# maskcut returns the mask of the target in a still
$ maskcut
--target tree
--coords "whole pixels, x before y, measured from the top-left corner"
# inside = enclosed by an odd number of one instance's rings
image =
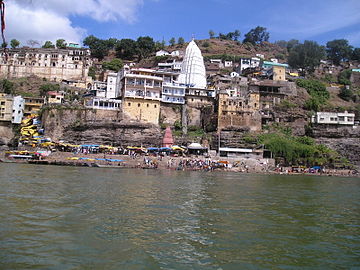
[[[174,37],[172,37],[169,41],[170,46],[174,46],[176,43],[176,41]]]
[[[18,40],[14,39],[13,39],[10,41],[10,45],[13,49],[19,47],[20,43]]]
[[[234,40],[237,41],[238,41],[239,38],[241,34],[239,30],[235,30],[233,34]]]
[[[3,42],[1,45],[2,48],[7,48],[8,45],[7,42]]]
[[[270,32],[265,31],[268,29],[264,27],[257,26],[255,29],[251,29],[246,35],[245,33],[245,38],[243,42],[245,43],[246,42],[252,43],[254,45],[263,43],[264,41],[268,41],[270,36],[269,33]]]
[[[346,39],[338,39],[331,41],[327,42],[326,47],[326,51],[328,58],[328,59],[332,60],[334,64],[338,65],[343,61],[350,59],[352,55],[352,45],[351,47]]]
[[[154,40],[150,37],[148,36],[144,36],[146,37],[139,37],[136,42],[137,44],[138,53],[139,59],[140,60],[149,56],[150,56],[151,53],[155,52],[155,48],[156,49]]]
[[[213,30],[209,30],[209,35],[210,39],[213,39],[215,36],[215,32]]]
[[[185,41],[183,37],[179,37],[178,39],[178,43],[179,45],[183,45],[185,42]]]
[[[292,48],[298,45],[299,43],[300,45],[299,40],[293,39],[292,39],[288,41],[287,44],[286,49],[287,47],[288,52],[290,52]]]
[[[100,40],[93,35],[89,35],[91,36],[87,36],[83,41],[83,45],[86,46],[88,46],[90,48],[95,45],[95,43],[99,41]]]
[[[64,39],[60,39],[56,40],[56,47],[59,49],[66,49],[67,45],[67,44]]]
[[[283,49],[287,48],[288,42],[284,40],[279,40],[275,42],[275,44],[282,48],[285,48]]]
[[[289,65],[294,68],[301,68],[304,76],[306,72],[310,73],[314,72],[316,66],[320,65],[320,60],[324,58],[325,54],[324,47],[319,45],[314,41],[310,41],[306,40],[303,44],[299,44],[292,48],[289,55],[288,60]]]
[[[42,47],[43,48],[55,48],[55,45],[50,41],[46,41]]]
[[[116,56],[119,58],[127,60],[133,60],[134,57],[137,53],[137,42],[131,39],[121,39],[117,44],[115,49],[116,51]]]
[[[87,37],[83,40],[83,42],[84,46],[88,46],[90,48],[92,56],[93,56],[101,60],[108,54],[109,50],[117,46],[116,44],[118,44],[118,40],[111,38],[107,40],[103,40],[95,37],[96,36],[91,35]]]
[[[123,67],[123,63],[121,59],[116,58],[114,59],[109,62],[104,62],[102,65],[103,68],[109,70],[111,70],[117,72]]]
[[[47,93],[51,91],[58,92],[60,90],[60,86],[59,84],[55,84],[47,83],[48,84],[41,85],[39,89],[40,89],[40,95],[42,96],[46,96]]]
[[[343,70],[343,71],[339,73],[338,78],[339,85],[340,84],[347,85],[351,85],[351,83],[350,79],[352,71],[351,69],[346,69],[348,70]]]
[[[342,87],[339,94],[339,97],[346,101],[351,101],[353,97],[353,91],[348,87]]]
[[[26,41],[28,42],[26,43],[32,47],[34,47],[36,45],[40,46],[38,45],[40,45],[39,41],[30,39],[31,40]]]
[[[88,76],[92,78],[94,80],[96,80],[96,71],[95,67],[91,66],[88,71]]]
[[[6,94],[13,94],[14,90],[14,83],[6,79],[2,79],[4,80],[0,80],[0,90]]]
[[[351,59],[354,60],[360,61],[360,48],[355,48],[353,51]]]

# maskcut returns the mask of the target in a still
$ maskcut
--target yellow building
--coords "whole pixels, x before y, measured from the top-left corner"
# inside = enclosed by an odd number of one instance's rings
[[[242,97],[231,97],[227,90],[222,90],[218,96],[218,130],[231,127],[247,127],[251,131],[257,131],[261,130],[261,116],[259,112],[260,104],[260,97],[259,93],[249,93],[248,96]]]
[[[52,91],[47,93],[47,103],[50,104],[59,104],[63,103],[64,99],[64,95],[60,93],[56,92],[52,92]]]
[[[143,121],[158,125],[159,124],[160,104],[163,78],[155,75],[154,70],[138,68],[140,69],[123,70],[120,79],[122,103],[123,104],[122,108],[123,112],[131,118],[139,121]]]
[[[286,68],[283,66],[273,66],[273,80],[280,81],[286,81]]]
[[[160,101],[154,100],[150,100],[134,98],[125,98],[123,104],[123,112],[127,113],[130,117],[137,120],[138,121],[144,121],[149,122],[154,124],[158,124],[159,120],[160,108]]]
[[[12,120],[13,102],[13,98],[9,95],[2,93],[0,93],[0,121],[10,121]]]
[[[24,112],[24,116],[27,116],[33,114],[38,114],[39,110],[40,110],[44,103],[44,98],[36,97],[24,97],[25,101]]]

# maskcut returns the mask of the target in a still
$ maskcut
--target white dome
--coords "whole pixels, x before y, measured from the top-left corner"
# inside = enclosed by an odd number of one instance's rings
[[[206,78],[206,74],[204,62],[201,52],[196,44],[193,39],[187,47],[184,59],[182,65],[180,74],[178,79],[179,83],[190,85],[191,87],[204,89],[207,85]]]

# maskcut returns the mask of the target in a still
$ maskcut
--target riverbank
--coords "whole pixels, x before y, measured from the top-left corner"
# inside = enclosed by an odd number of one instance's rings
[[[215,157],[211,158],[207,158],[202,156],[182,157],[164,156],[125,155],[105,154],[76,154],[68,152],[55,152],[43,159],[35,160],[10,159],[5,157],[5,152],[0,152],[0,161],[4,162],[19,163],[25,163],[39,165],[72,166],[85,167],[116,168],[138,168],[145,169],[168,170],[201,171],[226,171],[242,173],[271,174],[298,175],[314,175],[337,176],[341,176],[360,177],[359,172],[352,170],[324,169],[321,171],[312,171],[294,172],[291,167],[275,167],[273,159],[251,159],[244,158],[232,159]]]

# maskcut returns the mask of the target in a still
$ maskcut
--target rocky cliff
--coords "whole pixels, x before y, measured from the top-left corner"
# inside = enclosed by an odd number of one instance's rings
[[[119,111],[112,111],[85,109],[63,108],[54,108],[45,110],[42,116],[43,125],[45,129],[45,135],[55,141],[63,140],[70,143],[97,144],[103,144],[119,146],[123,145],[127,146],[131,145],[136,146],[144,145],[142,146],[158,145],[161,143],[162,135],[161,130],[156,126],[151,124],[134,122],[128,119]]]
[[[317,143],[320,143],[325,145],[332,149],[336,150],[340,154],[345,157],[351,162],[360,167],[360,126],[340,126],[314,125],[311,130],[309,130],[311,136],[315,138]]]

